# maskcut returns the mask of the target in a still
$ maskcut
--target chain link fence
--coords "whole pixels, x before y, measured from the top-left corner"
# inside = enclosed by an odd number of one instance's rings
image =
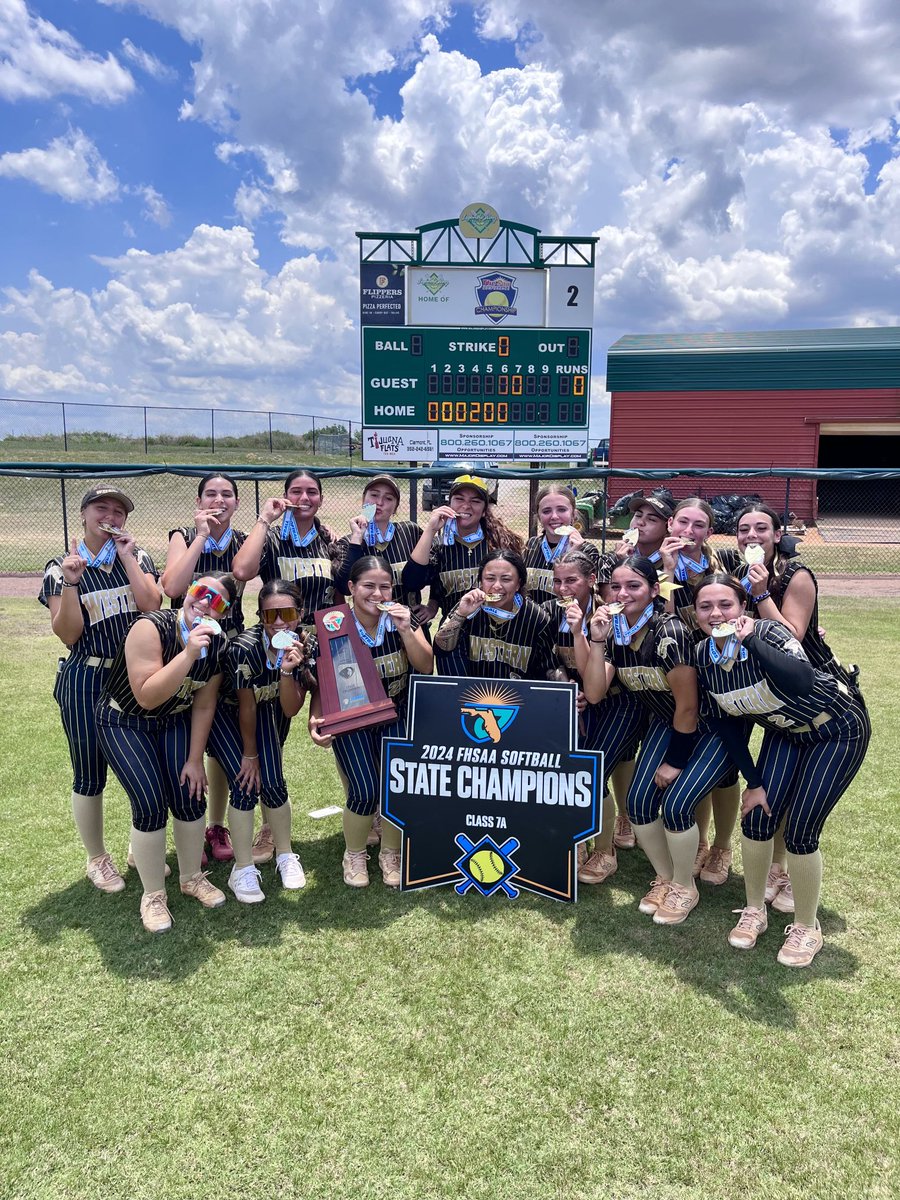
[[[538,488],[551,480],[563,482],[576,492],[583,527],[602,546],[618,539],[618,532],[628,526],[627,497],[666,487],[676,500],[697,494],[710,502],[718,518],[713,545],[733,545],[733,518],[743,499],[761,498],[785,517],[785,522],[800,539],[803,558],[818,574],[900,575],[900,470],[788,472],[747,471],[574,469],[486,470],[498,483],[497,510],[509,526],[524,536],[534,530],[533,501]],[[209,471],[221,469],[237,480],[239,491],[238,528],[249,528],[266,498],[282,495],[286,468],[229,467],[215,463],[205,466],[119,465],[100,467],[81,464],[65,466],[0,463],[0,574],[39,573],[47,561],[67,548],[69,539],[80,531],[80,502],[90,485],[99,479],[124,489],[136,503],[128,527],[161,568],[164,563],[169,529],[192,522],[198,479]],[[365,479],[384,472],[378,468],[314,468],[323,481],[322,519],[339,537],[348,532],[350,517],[359,514]],[[434,470],[393,470],[404,496],[399,515],[422,523],[437,491]]]

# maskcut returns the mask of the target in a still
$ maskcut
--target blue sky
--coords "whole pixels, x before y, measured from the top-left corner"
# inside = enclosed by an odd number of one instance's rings
[[[356,229],[403,229],[454,215],[473,198],[490,201],[504,216],[554,232],[598,236],[592,434],[606,432],[605,349],[621,333],[898,323],[900,37],[895,5],[887,0],[811,0],[795,12],[774,0],[725,7],[715,0],[514,0],[487,0],[482,4],[284,0],[146,0],[143,4],[0,0],[0,390],[7,397],[91,402],[219,406],[359,415]]]

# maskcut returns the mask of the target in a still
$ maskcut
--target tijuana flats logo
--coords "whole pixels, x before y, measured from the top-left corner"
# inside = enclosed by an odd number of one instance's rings
[[[369,447],[382,453],[389,454],[398,454],[403,449],[404,441],[402,435],[387,435],[374,432],[367,439]]]

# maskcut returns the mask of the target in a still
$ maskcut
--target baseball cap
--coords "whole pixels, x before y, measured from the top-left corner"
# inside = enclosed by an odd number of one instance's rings
[[[370,478],[365,481],[363,491],[363,496],[372,486],[381,485],[387,487],[393,492],[399,505],[401,499],[401,495],[399,487],[397,483],[390,475],[382,474]]]
[[[642,506],[647,505],[654,509],[657,514],[666,519],[671,518],[674,512],[674,508],[666,501],[655,495],[634,497],[629,503],[627,511],[634,513]]]
[[[88,505],[98,500],[111,499],[119,501],[124,507],[127,513],[131,513],[134,509],[134,505],[128,495],[118,488],[113,486],[95,485],[84,495],[80,506],[82,510]]]
[[[486,503],[489,498],[489,488],[487,482],[482,477],[465,474],[455,478],[452,483],[449,490],[449,496],[453,496],[456,492],[464,488],[470,488],[480,494],[481,497]]]

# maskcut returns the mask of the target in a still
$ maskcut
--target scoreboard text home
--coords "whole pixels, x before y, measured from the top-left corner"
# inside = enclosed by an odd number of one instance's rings
[[[360,233],[363,459],[380,462],[469,458],[493,459],[580,460],[588,455],[588,439],[595,238],[542,237],[536,229],[501,220],[488,205],[470,205],[458,219],[427,224],[408,234]]]

